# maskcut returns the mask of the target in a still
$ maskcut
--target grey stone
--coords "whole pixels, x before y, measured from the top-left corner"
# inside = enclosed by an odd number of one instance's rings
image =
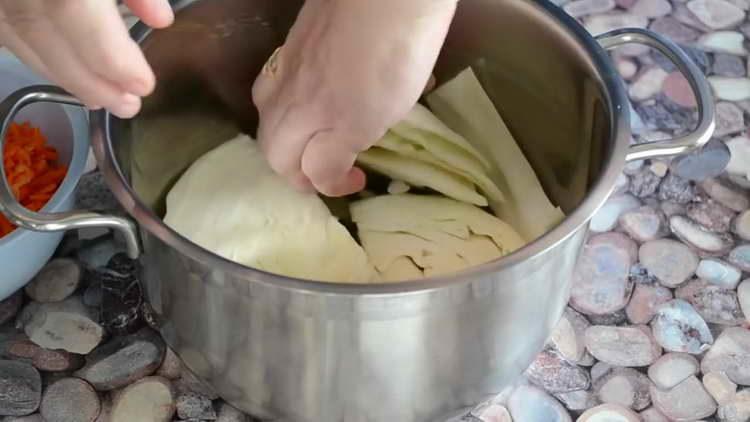
[[[218,406],[218,415],[216,421],[219,422],[251,422],[249,416],[243,413],[237,409],[225,402],[221,402]],[[498,422],[503,422],[502,420]]]
[[[701,188],[712,198],[723,205],[737,212],[741,212],[749,208],[750,208],[750,200],[745,193],[729,184],[718,179],[709,179],[701,183]]]
[[[81,379],[69,377],[61,379],[51,384],[44,392],[40,409],[44,420],[48,422],[92,422],[100,415],[101,405],[98,395],[90,385]]]
[[[640,242],[645,242],[661,238],[668,234],[667,226],[667,222],[663,212],[650,206],[644,206],[625,212],[620,216],[619,223],[621,228],[633,239]]]
[[[592,355],[599,360],[612,365],[630,367],[646,366],[654,362],[661,354],[661,349],[655,341],[647,327],[640,326],[626,327],[600,326],[591,326],[586,330],[585,339],[587,348]]]
[[[731,251],[727,258],[728,261],[736,266],[740,269],[746,272],[750,272],[750,244],[744,244],[736,247]]]
[[[582,412],[599,404],[595,394],[589,389],[587,390],[579,390],[566,393],[559,393],[554,395],[567,409],[573,412]]]
[[[732,77],[743,77],[747,75],[745,65],[740,57],[733,55],[720,53],[714,54],[714,62],[712,68],[714,74],[719,76]]]
[[[617,226],[619,217],[626,212],[638,208],[641,204],[638,199],[630,195],[625,194],[611,197],[605,203],[590,220],[590,230],[594,232],[605,232],[610,231]]]
[[[34,367],[29,364],[21,362],[6,360],[0,360],[0,415],[13,416],[21,416],[28,415],[34,412],[38,409],[41,399],[42,386],[40,374]]]
[[[631,298],[626,308],[626,313],[629,321],[634,324],[646,324],[650,322],[656,314],[656,310],[660,305],[674,299],[670,289],[657,285],[652,285],[636,284]]]
[[[697,359],[690,354],[682,353],[667,353],[662,356],[648,368],[648,374],[649,377],[657,387],[663,390],[671,389],[689,377],[695,375],[699,372],[699,363]]]
[[[26,293],[34,300],[38,302],[56,302],[64,300],[73,294],[78,287],[81,280],[81,269],[79,264],[75,260],[64,258],[58,258],[49,261],[31,281],[25,288]]]
[[[695,198],[696,192],[694,184],[690,181],[680,177],[670,172],[662,181],[659,187],[658,194],[660,200],[665,201],[672,201],[679,204],[686,204],[690,202]]]
[[[16,316],[20,309],[23,303],[23,295],[21,291],[19,291],[10,296],[4,300],[0,301],[0,326],[12,320]]]
[[[79,296],[72,296],[61,302],[54,302],[39,304],[33,301],[24,311],[28,316],[28,321],[24,322],[23,328],[30,340],[42,347],[53,349],[62,349],[73,353],[84,354],[88,353],[101,342],[104,334],[102,327],[96,321],[96,316],[83,304]]]
[[[615,326],[624,324],[627,320],[627,315],[624,309],[619,310],[611,313],[605,314],[593,314],[588,316],[588,320],[594,325]]]
[[[148,328],[144,328],[134,334],[115,338],[99,347],[86,357],[86,365],[74,374],[89,382],[99,391],[107,391],[122,387],[151,374],[157,370],[161,363],[165,353],[165,345],[159,334]]]
[[[736,105],[730,102],[718,102],[715,107],[715,119],[716,127],[713,136],[716,137],[722,137],[739,133],[745,129],[745,123],[743,111]],[[725,165],[729,162],[728,157],[729,154],[727,150],[727,159]]]
[[[732,229],[734,233],[742,239],[746,241],[750,241],[750,210],[746,210],[737,216],[734,220],[732,225]]]
[[[716,140],[711,140],[702,148],[694,152],[676,157],[671,161],[670,166],[671,171],[677,175],[685,179],[690,180],[700,181],[719,176],[723,172],[730,160],[730,153],[728,148],[723,142]]]
[[[653,20],[648,28],[667,37],[673,41],[679,43],[691,42],[697,39],[700,34],[698,31],[683,24],[676,19],[670,16],[666,16]]]
[[[718,337],[716,341],[703,358],[701,362],[701,371],[705,374],[711,372],[724,372],[729,378],[733,382],[740,385],[750,386],[750,330],[739,327],[731,327],[725,329]]]
[[[508,400],[507,407],[514,421],[533,422],[572,422],[571,417],[562,405],[550,395],[537,388],[529,386],[520,386],[513,391]]]
[[[194,393],[186,393],[178,396],[176,402],[176,408],[177,416],[183,419],[216,420],[217,416],[212,404],[211,400],[204,396]]]
[[[695,376],[691,376],[670,390],[662,390],[652,385],[651,396],[655,406],[665,415],[669,418],[675,420],[695,420],[713,415],[717,408],[716,404],[711,396],[707,393],[702,384]]]
[[[631,176],[630,187],[630,192],[635,196],[639,198],[644,198],[653,195],[657,190],[663,178],[656,174],[647,167],[643,167]]]
[[[708,230],[715,232],[726,232],[730,229],[731,223],[736,214],[734,211],[713,200],[709,199],[705,201],[690,203],[687,207],[687,216]]]

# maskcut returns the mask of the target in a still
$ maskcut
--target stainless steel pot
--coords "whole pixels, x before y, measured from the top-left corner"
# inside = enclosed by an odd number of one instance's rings
[[[170,29],[153,32],[139,23],[131,31],[155,68],[160,86],[137,119],[123,122],[103,111],[91,112],[92,144],[107,183],[140,228],[127,219],[89,213],[37,214],[16,205],[5,182],[0,184],[0,207],[17,225],[37,231],[56,231],[87,226],[109,226],[124,234],[132,257],[140,256],[149,300],[160,321],[162,334],[188,366],[231,403],[253,415],[308,422],[435,421],[493,395],[517,377],[540,350],[562,312],[568,298],[574,265],[585,238],[589,219],[607,198],[626,161],[678,154],[705,144],[713,132],[713,106],[707,83],[697,67],[671,42],[644,30],[622,30],[592,38],[575,21],[544,0],[462,0],[435,73],[442,82],[471,64],[552,196],[569,215],[557,228],[510,256],[451,277],[389,285],[343,285],[309,282],[272,275],[227,261],[191,243],[163,224],[164,196],[180,173],[196,158],[242,129],[253,131],[256,117],[249,98],[252,80],[275,47],[280,45],[302,2],[289,0],[176,1],[177,21]],[[605,50],[630,42],[646,44],[665,53],[687,77],[698,99],[699,124],[684,138],[630,146],[629,107],[624,88]],[[36,87],[18,92],[0,105],[4,131],[15,112],[27,104],[43,100],[78,105],[78,100],[53,87]]]

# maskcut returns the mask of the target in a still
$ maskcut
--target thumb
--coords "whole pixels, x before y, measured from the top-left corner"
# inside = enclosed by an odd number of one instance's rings
[[[171,25],[174,19],[174,14],[168,0],[123,0],[127,7],[146,24],[154,28],[163,28]]]
[[[333,132],[317,132],[307,144],[303,153],[301,161],[301,169],[316,189],[321,193],[327,196],[343,196],[358,192],[364,189],[366,181],[365,173],[360,169],[354,166],[356,159],[357,153],[349,147],[352,143],[338,136]]]

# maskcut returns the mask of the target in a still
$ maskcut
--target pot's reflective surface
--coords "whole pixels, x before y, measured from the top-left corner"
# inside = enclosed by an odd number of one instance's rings
[[[142,226],[143,276],[150,300],[161,321],[164,336],[186,364],[230,402],[254,415],[306,422],[433,421],[494,394],[518,376],[540,350],[567,302],[572,270],[585,236],[584,223],[604,199],[623,163],[629,134],[620,112],[624,99],[621,85],[615,82],[602,51],[569,20],[548,6],[520,0],[463,0],[435,74],[441,82],[472,65],[539,175],[551,197],[573,216],[548,237],[503,261],[457,277],[400,286],[348,287],[307,283],[270,276],[226,262],[185,241],[160,223],[166,191],[193,160],[243,128],[252,133],[256,120],[250,101],[251,83],[268,56],[282,42],[301,2],[289,0],[206,0],[180,3],[175,27],[152,33],[139,26],[134,31],[156,71],[160,87],[134,122],[102,121],[94,141],[106,178],[119,198]]]

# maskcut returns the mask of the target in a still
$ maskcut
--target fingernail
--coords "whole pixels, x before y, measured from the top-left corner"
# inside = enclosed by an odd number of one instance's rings
[[[111,109],[112,113],[121,118],[131,118],[136,115],[140,108],[141,104],[140,98],[130,93],[123,95],[120,102]]]

